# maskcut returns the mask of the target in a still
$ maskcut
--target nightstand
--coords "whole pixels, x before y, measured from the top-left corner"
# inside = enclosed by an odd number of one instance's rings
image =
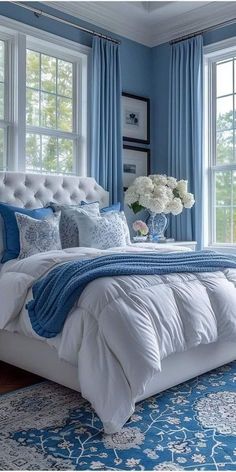
[[[164,246],[162,247],[168,249],[168,247],[178,246],[185,247],[189,250],[195,251],[196,249],[197,242],[195,241],[171,241],[165,242],[151,241],[153,242],[146,240],[148,241],[143,242],[139,242],[139,244],[141,243],[142,245],[151,244],[157,244],[160,246]],[[138,242],[134,242],[132,243],[138,244]]]
[[[172,247],[173,245],[185,247],[190,249],[194,251],[196,250],[196,248],[197,242],[195,241],[173,241],[175,242],[159,243],[157,244],[159,244],[165,245],[170,244]]]

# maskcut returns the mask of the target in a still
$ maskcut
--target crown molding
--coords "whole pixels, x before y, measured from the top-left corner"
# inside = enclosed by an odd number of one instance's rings
[[[71,2],[49,1],[50,2],[43,2],[48,6],[62,12],[99,27],[107,31],[140,43],[147,46],[150,46],[149,41],[150,43],[148,29],[142,18],[142,11],[140,11],[140,21],[131,21],[130,17],[124,15],[124,11],[121,10],[119,15],[117,12],[116,7],[116,2],[99,2],[87,1]],[[146,12],[146,13],[148,17],[148,12]],[[124,2],[124,4],[128,2]]]
[[[50,1],[44,3],[52,8],[97,26],[110,32],[137,42],[149,47],[154,47],[172,40],[197,31],[206,29],[219,23],[236,18],[236,2],[204,2],[195,2],[197,6],[186,12],[176,13],[176,5],[179,2],[165,2],[157,8],[144,8],[132,6],[132,13],[130,11],[132,2],[123,2],[123,8],[117,9],[117,2],[103,2],[86,1],[70,2]],[[172,4],[175,11],[171,18],[164,17],[161,19],[158,15],[164,10],[166,6],[170,7]]]
[[[236,3],[232,2],[227,2],[223,6],[221,1],[220,3],[215,2],[214,11],[212,14],[210,3],[200,8],[202,9],[198,9],[197,19],[195,15],[195,21],[193,21],[194,11],[185,14],[180,21],[176,18],[174,27],[170,25],[167,32],[163,27],[163,31],[159,30],[158,33],[152,35],[150,39],[150,46],[153,47],[184,36],[199,31],[204,30],[213,26],[224,22],[232,19],[236,17]]]

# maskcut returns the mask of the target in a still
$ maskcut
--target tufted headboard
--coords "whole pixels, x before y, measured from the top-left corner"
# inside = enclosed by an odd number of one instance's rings
[[[71,176],[32,174],[13,172],[0,172],[0,201],[21,207],[32,208],[37,208],[45,206],[48,202],[53,201],[66,204],[78,204],[81,200],[94,201],[99,201],[102,207],[108,205],[109,201],[109,194],[90,177],[83,177]]]
[[[0,172],[0,201],[20,207],[33,208],[39,208],[45,206],[48,202],[53,201],[58,203],[71,204],[78,204],[81,200],[92,201],[99,201],[101,207],[109,205],[109,194],[100,186],[96,182],[93,178],[87,177],[53,175],[33,174],[14,172]],[[2,234],[2,222],[0,219],[0,255],[3,249]]]

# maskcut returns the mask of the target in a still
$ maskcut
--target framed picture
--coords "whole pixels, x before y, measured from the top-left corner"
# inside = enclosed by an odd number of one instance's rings
[[[150,150],[148,149],[139,147],[124,145],[123,148],[123,180],[124,190],[126,190],[132,183],[136,177],[143,176],[147,176],[150,172]]]
[[[136,142],[144,144],[150,144],[150,100],[147,98],[129,94],[122,92],[122,113],[123,135],[123,141],[129,141]]]

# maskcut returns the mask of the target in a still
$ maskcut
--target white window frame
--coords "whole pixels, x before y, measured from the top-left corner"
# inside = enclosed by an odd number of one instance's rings
[[[75,116],[73,116],[73,120],[75,127],[73,134],[76,140],[74,162],[75,160],[75,168],[74,170],[76,175],[86,176],[88,172],[88,165],[87,161],[88,149],[88,141],[87,137],[88,123],[88,92],[87,88],[88,72],[88,64],[91,48],[57,36],[55,35],[4,17],[0,16],[0,39],[5,36],[10,50],[9,73],[9,121],[5,124],[8,128],[8,144],[7,167],[8,170],[20,171],[24,172],[26,160],[25,151],[26,123],[26,49],[31,48],[40,52],[49,54],[59,58],[67,60],[73,63],[74,71],[74,87],[78,109],[74,109]],[[66,137],[67,133],[62,131],[58,131],[58,137]],[[45,128],[45,134],[50,135],[50,128]]]
[[[13,122],[12,96],[13,91],[12,86],[12,72],[13,50],[12,43],[13,37],[9,34],[4,31],[0,31],[0,40],[5,42],[5,46],[4,71],[5,75],[4,80],[4,118],[0,120],[0,128],[4,130],[4,157],[6,168],[8,164],[8,155],[12,150],[11,142],[12,144]]]
[[[215,218],[214,211],[215,193],[214,176],[216,171],[232,170],[236,170],[236,164],[216,165],[216,128],[215,124],[216,116],[215,98],[216,76],[216,62],[229,59],[236,55],[236,37],[204,47],[204,107],[205,111],[204,116],[204,181],[203,197],[205,203],[204,208],[204,247],[209,247],[226,252],[236,252],[236,244],[230,243],[217,243],[214,241],[215,227]]]

